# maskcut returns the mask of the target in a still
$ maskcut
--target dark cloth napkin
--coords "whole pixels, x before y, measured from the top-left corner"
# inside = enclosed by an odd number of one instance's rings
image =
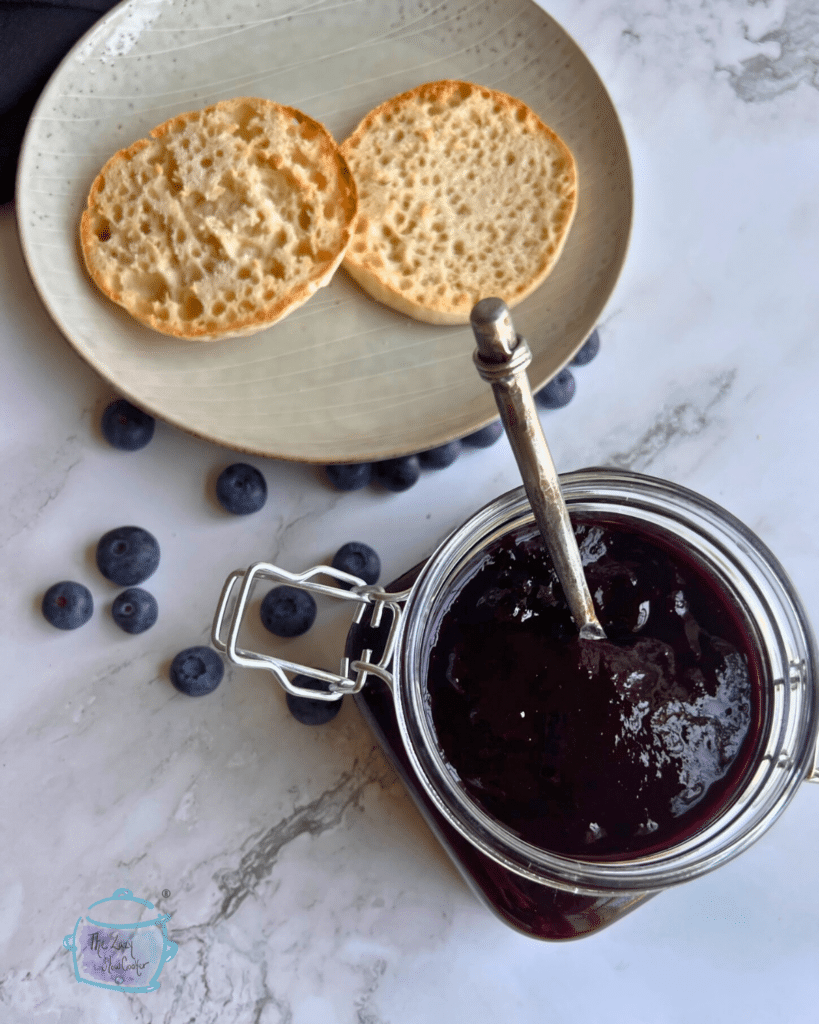
[[[26,125],[39,94],[63,57],[71,47],[118,0],[0,0],[0,203],[9,202],[13,197],[18,155]]]

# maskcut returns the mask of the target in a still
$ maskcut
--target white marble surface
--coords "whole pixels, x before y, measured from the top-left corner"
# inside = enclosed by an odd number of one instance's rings
[[[784,816],[751,850],[715,873],[664,894],[602,933],[571,944],[541,944],[518,936],[478,906],[428,832],[351,704],[325,729],[309,730],[289,718],[281,692],[261,674],[233,668],[214,695],[194,701],[176,693],[167,680],[168,661],[182,647],[205,641],[221,583],[229,571],[263,557],[293,569],[324,560],[347,539],[367,540],[382,553],[385,580],[416,562],[471,511],[518,482],[506,442],[423,480],[404,495],[336,495],[309,468],[261,460],[271,495],[263,513],[238,521],[220,513],[209,492],[230,453],[159,423],[153,444],[131,456],[111,450],[99,436],[98,417],[112,393],[63,341],[36,297],[17,243],[13,208],[0,213],[0,304],[2,469],[0,626],[6,669],[2,703],[0,1018],[13,1024],[172,1024],[413,1024],[420,1021],[612,1022],[681,1024],[693,1021],[812,1022],[819,993],[819,787],[804,785]],[[543,420],[560,469],[607,463],[667,477],[718,500],[760,534],[791,574],[814,622],[819,621],[816,448],[819,431],[819,204],[819,15],[812,0],[553,1],[548,9],[590,55],[620,111],[635,165],[636,219],[625,273],[601,322],[602,352],[578,373],[577,398]],[[88,904],[125,885],[173,914],[169,934],[181,947],[155,994],[127,995],[76,984],[62,939]],[[125,637],[106,611],[116,591],[93,567],[93,547],[104,530],[130,521],[152,530],[162,543],[163,562],[149,586],[160,602],[160,622],[142,637]],[[45,587],[63,577],[87,582],[98,606],[92,621],[76,633],[60,634],[44,622],[37,607]]]

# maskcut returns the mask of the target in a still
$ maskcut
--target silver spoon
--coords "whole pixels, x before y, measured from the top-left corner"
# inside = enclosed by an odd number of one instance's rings
[[[557,473],[536,410],[526,370],[532,356],[527,342],[515,332],[508,307],[500,298],[486,298],[476,304],[471,313],[471,323],[477,343],[474,359],[480,376],[491,385],[504,427],[517,462],[534,515],[561,584],[573,618],[582,639],[605,639],[605,633],[597,618],[585,577],[578,547],[561,490]]]

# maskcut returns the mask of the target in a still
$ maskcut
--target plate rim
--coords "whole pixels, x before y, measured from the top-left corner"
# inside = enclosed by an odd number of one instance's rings
[[[108,23],[121,17],[125,8],[143,6],[146,0],[120,0],[85,31],[63,57],[42,88],[27,123],[20,151],[16,175],[14,204],[17,234],[28,274],[41,301],[64,340],[87,365],[118,394],[151,415],[191,436],[241,454],[301,464],[321,466],[333,463],[333,456],[279,453],[228,440],[194,426],[167,410],[158,411],[108,370],[105,364],[83,348],[72,336],[70,327],[56,310],[33,268],[34,261],[29,250],[23,215],[24,172],[33,148],[33,138],[41,108],[52,99],[50,91],[56,78],[94,34],[103,30]],[[624,211],[623,242],[616,259],[609,266],[609,287],[590,328],[549,377],[541,381],[532,381],[532,390],[537,391],[567,367],[596,327],[612,300],[625,267],[634,228],[634,177],[632,157],[621,119],[608,89],[594,64],[572,34],[535,0],[523,0],[558,31],[582,59],[609,105],[623,150],[623,170],[627,179],[627,207]],[[435,446],[463,437],[499,419],[498,413],[490,412],[475,420],[469,431],[442,432]],[[372,462],[414,454],[425,449],[408,450],[400,446],[389,453],[380,453],[378,458],[342,459],[343,463]],[[74,242],[80,264],[82,260],[78,239]],[[179,0],[170,0],[174,7]],[[118,307],[120,314],[129,315]]]

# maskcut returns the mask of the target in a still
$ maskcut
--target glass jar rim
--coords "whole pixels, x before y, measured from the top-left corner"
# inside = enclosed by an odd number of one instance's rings
[[[558,855],[530,845],[480,808],[459,785],[438,747],[426,709],[422,659],[426,626],[463,566],[495,539],[535,520],[522,486],[486,505],[442,542],[420,572],[405,608],[395,661],[394,706],[403,743],[421,784],[440,812],[470,843],[514,873],[567,890],[606,893],[656,891],[703,874],[739,854],[773,824],[811,770],[819,727],[815,641],[801,602],[783,567],[760,539],[730,513],[703,496],[671,482],[632,472],[602,468],[561,475],[561,487],[570,510],[614,512],[673,536],[710,569],[755,626],[759,640],[765,698],[771,702],[755,770],[749,773],[738,795],[704,828],[677,844],[646,855],[601,861]]]

